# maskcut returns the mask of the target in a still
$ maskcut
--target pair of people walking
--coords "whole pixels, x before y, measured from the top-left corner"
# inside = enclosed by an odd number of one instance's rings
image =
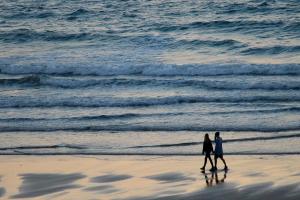
[[[205,170],[207,159],[209,159],[211,166],[212,166],[210,170],[211,171],[217,170],[217,161],[219,157],[223,162],[224,164],[224,170],[227,170],[228,168],[225,160],[223,157],[222,139],[219,132],[216,132],[215,135],[215,150],[213,150],[213,146],[208,134],[205,134],[204,139],[203,145],[203,149],[202,154],[205,154],[204,163],[203,167],[199,169],[204,170]],[[212,154],[210,153],[214,153],[214,160],[215,166],[213,163],[210,155]]]

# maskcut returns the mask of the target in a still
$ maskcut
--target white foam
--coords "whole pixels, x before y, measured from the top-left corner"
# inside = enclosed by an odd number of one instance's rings
[[[217,96],[194,96],[190,95],[184,96],[170,96],[157,98],[153,97],[137,97],[133,98],[129,97],[116,97],[112,98],[106,97],[100,97],[70,96],[66,97],[56,94],[52,95],[47,98],[43,98],[26,96],[17,96],[13,98],[9,96],[4,96],[0,97],[0,108],[21,107],[54,107],[58,106],[65,107],[141,107],[146,106],[169,105],[179,104],[186,103],[230,103],[265,102],[291,102],[300,101],[300,96],[296,94],[290,94],[284,93],[287,95],[275,95],[271,96],[261,95],[255,95],[251,96],[247,95]]]
[[[68,74],[77,75],[96,75],[100,76],[121,75],[137,75],[135,74],[150,76],[174,76],[178,75],[191,76],[199,75],[204,76],[227,75],[300,75],[300,64],[189,64],[183,65],[161,64],[148,64],[144,65],[128,64],[121,64],[117,65],[107,64],[107,65],[100,62],[90,63],[61,63],[57,62],[39,63],[9,63],[0,60],[0,67],[1,73],[10,74],[49,74],[64,75]]]

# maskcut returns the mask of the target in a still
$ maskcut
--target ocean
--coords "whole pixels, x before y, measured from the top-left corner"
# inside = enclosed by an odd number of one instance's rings
[[[201,155],[204,134],[209,133],[212,140],[215,131],[220,131],[224,142],[224,153],[230,155],[271,154],[300,154],[300,4],[298,0],[161,0],[42,0],[1,0],[0,8],[0,154],[41,155],[71,154],[124,155]]]

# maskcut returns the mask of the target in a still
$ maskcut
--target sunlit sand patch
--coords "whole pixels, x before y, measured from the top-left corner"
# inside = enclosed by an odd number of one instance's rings
[[[168,172],[170,173],[165,173],[154,175],[149,176],[145,177],[150,179],[159,181],[165,183],[170,183],[184,181],[191,181],[195,180],[195,178],[189,177],[183,174],[184,173],[172,172]]]

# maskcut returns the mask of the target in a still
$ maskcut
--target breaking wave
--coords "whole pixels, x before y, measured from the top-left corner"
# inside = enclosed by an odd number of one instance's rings
[[[261,75],[265,76],[272,75],[300,75],[300,64],[189,64],[183,65],[161,64],[142,65],[114,66],[107,65],[107,66],[100,65],[96,63],[84,64],[73,63],[69,64],[56,64],[52,63],[48,65],[40,64],[29,65],[23,64],[21,65],[11,64],[7,62],[0,62],[0,72],[4,74],[20,75],[21,74],[34,74],[39,75],[43,74],[52,75],[92,75],[101,76],[124,75],[134,75],[157,76],[209,76],[232,75]]]

